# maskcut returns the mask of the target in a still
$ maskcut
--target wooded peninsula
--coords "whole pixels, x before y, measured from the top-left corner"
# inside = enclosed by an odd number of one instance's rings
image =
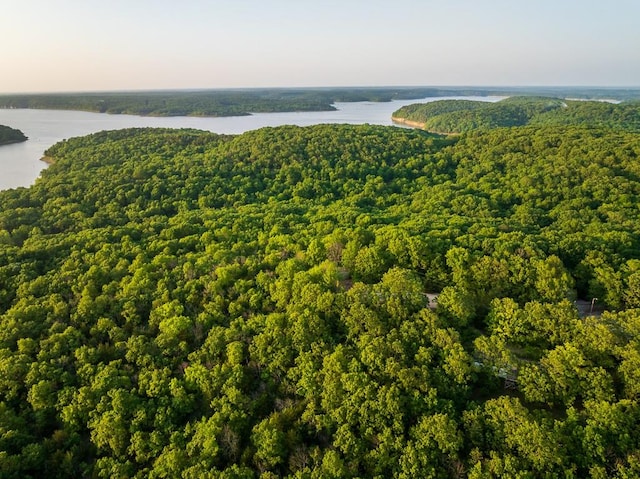
[[[28,139],[22,131],[4,125],[0,125],[0,146],[8,144],[22,142]]]
[[[596,101],[574,101],[555,98],[521,96],[507,98],[495,103],[465,100],[444,100],[421,104],[414,104],[403,107],[393,113],[392,118],[394,122],[446,134],[452,134],[503,127],[509,127],[530,125],[543,126],[563,126],[570,125],[581,126],[604,127],[619,130],[640,132],[640,101],[632,100],[618,104]]]
[[[57,143],[45,153],[56,160],[31,187],[0,191],[0,475],[5,478],[76,477],[199,478],[500,478],[631,478],[640,476],[640,143],[636,105],[571,102],[550,97],[501,101],[493,107],[462,102],[430,104],[423,119],[438,130],[460,132],[452,137],[398,127],[333,125],[266,128],[230,137],[196,130],[134,129],[98,133]]]

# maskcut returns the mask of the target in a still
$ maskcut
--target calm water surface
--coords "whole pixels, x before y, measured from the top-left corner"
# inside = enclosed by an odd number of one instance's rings
[[[29,187],[47,165],[39,160],[47,148],[61,140],[105,130],[112,130],[133,127],[149,127],[194,128],[224,134],[236,134],[267,126],[294,125],[305,126],[323,123],[335,123],[391,125],[391,114],[400,107],[414,103],[424,103],[444,99],[440,96],[425,99],[396,101],[382,103],[366,102],[335,103],[336,111],[324,112],[260,113],[249,116],[216,118],[178,117],[159,118],[67,111],[16,109],[0,109],[0,124],[19,129],[30,139],[26,142],[0,146],[0,190],[19,187]],[[447,97],[447,99],[463,98],[472,100],[497,101],[504,97]]]

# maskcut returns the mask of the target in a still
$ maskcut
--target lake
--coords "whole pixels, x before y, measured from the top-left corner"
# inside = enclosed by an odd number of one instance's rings
[[[336,111],[314,112],[259,113],[248,116],[211,118],[212,117],[144,117],[128,115],[114,115],[73,111],[15,109],[0,109],[0,124],[19,129],[30,139],[26,142],[0,146],[0,190],[19,187],[29,187],[47,165],[40,160],[45,150],[59,141],[100,131],[136,127],[194,128],[224,134],[237,134],[267,126],[293,125],[304,126],[325,123],[371,124],[392,125],[391,114],[402,106],[414,103],[423,103],[445,99],[464,99],[486,101],[497,101],[505,97],[487,96],[483,97],[434,97],[422,99],[385,102],[355,102],[334,104]]]

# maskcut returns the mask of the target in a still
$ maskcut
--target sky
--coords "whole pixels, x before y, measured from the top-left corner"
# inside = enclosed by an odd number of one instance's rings
[[[358,86],[640,86],[640,0],[627,0],[227,0],[0,0],[0,46],[0,93],[211,88]]]

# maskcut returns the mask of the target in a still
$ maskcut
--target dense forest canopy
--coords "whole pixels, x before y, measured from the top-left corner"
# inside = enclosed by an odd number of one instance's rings
[[[606,127],[554,124],[478,131],[451,138],[395,127],[331,125],[267,128],[232,137],[191,130],[135,129],[100,133],[59,143],[46,152],[56,161],[32,187],[0,192],[0,476],[8,478],[49,477],[254,478],[397,477],[401,478],[584,477],[638,478],[640,469],[640,135]],[[595,300],[597,314],[580,314],[573,300]]]
[[[430,131],[448,134],[490,129],[495,128],[531,125],[548,126],[572,125],[605,127],[636,132],[640,132],[640,103],[635,100],[618,104],[596,101],[576,101],[545,97],[510,97],[495,103],[464,100],[444,100],[423,104],[414,104],[403,107],[393,113],[393,120],[399,123],[408,123]]]
[[[2,145],[20,142],[25,141],[28,139],[22,131],[4,125],[0,125],[0,146]]]
[[[538,95],[580,98],[629,100],[640,99],[640,89],[583,88],[577,87],[554,88],[550,87],[543,88],[449,87],[346,87],[342,88],[289,88],[155,91],[15,94],[0,95],[0,108],[22,108],[78,110],[117,114],[129,114],[151,116],[226,116],[247,115],[253,112],[327,111],[335,109],[334,102],[342,102],[407,100],[441,96]]]

